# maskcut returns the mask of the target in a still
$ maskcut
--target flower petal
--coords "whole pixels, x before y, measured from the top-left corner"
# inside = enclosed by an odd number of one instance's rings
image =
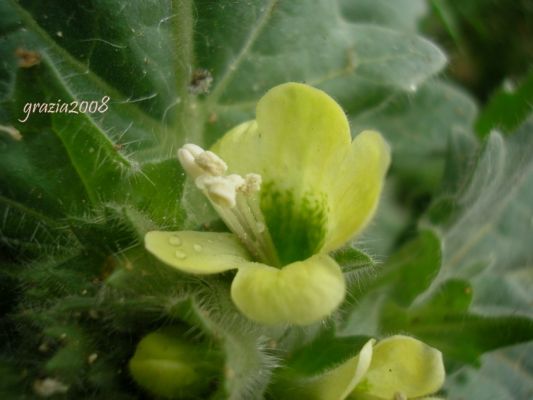
[[[258,322],[266,324],[287,324],[306,325],[315,322],[329,315],[344,299],[345,291],[345,282],[340,268],[334,260],[328,256],[319,254],[304,261],[292,263],[280,269],[257,263],[251,263],[245,268],[240,268],[232,283],[231,294],[234,302],[241,312],[249,318]]]
[[[213,151],[226,160],[230,172],[241,174],[256,173],[262,176],[261,208],[265,216],[266,223],[282,264],[303,260],[317,253],[323,245],[327,230],[329,195],[327,191],[331,181],[339,179],[338,170],[339,160],[346,159],[350,151],[350,137],[348,121],[340,106],[324,92],[306,85],[295,83],[289,83],[273,87],[257,104],[257,122],[252,121],[240,125],[230,131],[213,147]]]
[[[344,113],[338,104],[324,92],[307,85],[296,83],[287,83],[275,87],[266,93],[259,101],[257,107],[257,122],[251,121],[240,125],[230,131],[213,147],[213,151],[225,160],[231,172],[242,174],[252,172],[261,174],[264,181],[273,181],[281,185],[281,189],[296,189],[316,187],[325,171],[322,166],[337,162],[340,151],[345,153],[349,150],[350,142],[349,124]]]
[[[261,208],[279,257],[283,264],[305,259],[320,251],[327,252],[341,246],[364,227],[375,211],[381,190],[384,176],[390,161],[389,147],[378,132],[364,131],[351,142],[348,121],[340,106],[324,92],[306,85],[295,83],[287,83],[276,87],[267,92],[257,105],[257,121],[250,121],[236,127],[227,133],[212,149],[227,162],[230,171],[241,174],[256,173],[261,175],[264,183],[261,195]]]
[[[364,392],[383,399],[392,399],[401,394],[406,398],[414,398],[431,394],[437,391],[444,384],[445,374],[441,352],[411,337],[396,335],[381,341],[375,346],[371,364],[363,382]]]
[[[176,232],[150,231],[145,236],[145,245],[146,249],[165,264],[185,272],[197,274],[211,274],[237,268],[244,264],[249,263],[250,257],[235,235],[228,233],[181,231]]]
[[[390,163],[390,147],[379,133],[374,131],[363,131],[353,139],[349,156],[337,168],[335,172],[339,178],[331,179],[328,191],[330,202],[329,207],[331,211],[327,236],[323,251],[330,251],[342,246],[345,242],[363,229],[372,217],[376,209],[383,185],[386,172]]]
[[[313,382],[310,382],[307,388],[309,393],[312,393],[312,398],[319,400],[343,400],[347,398],[356,386],[362,379],[366,373],[370,365],[372,357],[372,348],[375,342],[375,339],[370,339],[363,347],[358,355],[348,360],[338,367],[321,376]]]

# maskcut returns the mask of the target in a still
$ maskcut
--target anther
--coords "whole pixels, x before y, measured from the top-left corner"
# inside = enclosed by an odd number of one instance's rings
[[[214,153],[210,151],[205,151],[199,146],[192,144],[187,144],[178,150],[178,158],[185,171],[194,179],[195,179],[204,174],[215,176],[223,176],[227,170],[227,164],[219,157]]]
[[[236,204],[236,185],[234,181],[228,177],[203,175],[198,177],[195,182],[198,188],[204,191],[210,200],[218,206],[226,208],[233,208]]]
[[[210,151],[204,151],[195,157],[196,164],[206,172],[212,175],[217,176],[222,176],[227,170],[227,164],[219,157],[214,153]]]
[[[236,174],[231,174],[227,176],[227,180],[228,179],[231,181],[235,188],[237,190],[241,189],[246,183],[245,179],[243,179],[240,175]]]
[[[222,158],[210,151],[205,151],[199,146],[192,144],[186,144],[178,152],[178,158],[186,172],[193,178],[196,185],[207,197],[228,227],[236,234],[248,249],[257,259],[275,266],[279,266],[279,261],[259,205],[260,199],[256,196],[252,196],[261,190],[262,180],[261,175],[254,173],[247,174],[244,178],[237,174],[225,175],[228,167]],[[170,243],[179,248],[178,238],[170,238]],[[187,255],[180,250],[176,250],[176,258],[181,258]],[[195,246],[194,251],[201,251],[201,247]]]
[[[190,144],[186,144],[181,148],[185,150],[186,150],[190,153],[196,158],[197,157],[205,151],[203,148],[195,144],[189,143]]]
[[[177,154],[180,162],[184,170],[194,179],[204,174],[204,170],[196,163],[196,156],[202,153],[198,153],[198,149],[203,152],[203,151],[199,146],[188,144],[179,149]]]
[[[251,194],[259,192],[262,183],[262,179],[261,175],[252,173],[250,173],[245,176],[244,185],[240,186],[240,191],[245,194]]]

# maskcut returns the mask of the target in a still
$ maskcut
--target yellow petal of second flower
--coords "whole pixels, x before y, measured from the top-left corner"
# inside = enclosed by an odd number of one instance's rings
[[[341,270],[337,263],[327,255],[320,254],[303,261],[295,262],[280,269],[257,263],[252,263],[240,269],[232,283],[231,294],[234,302],[241,312],[249,318],[258,322],[271,325],[280,324],[286,324],[307,325],[326,317],[341,303],[345,295],[345,281]]]
[[[374,352],[371,364],[365,378],[367,388],[366,393],[384,399],[391,399],[399,393],[406,398],[416,398],[429,395],[440,389],[444,382],[445,374],[441,352],[416,339],[407,336],[397,335],[380,341],[374,348]]]
[[[213,274],[236,268],[249,263],[250,257],[235,235],[228,233],[185,231],[172,232],[158,231],[150,231],[145,236],[145,248],[161,261],[168,265],[184,272],[196,274]]]
[[[358,383],[362,380],[370,365],[372,356],[373,346],[376,340],[370,339],[363,347],[358,355],[350,359],[334,369],[328,372],[309,384],[308,390],[311,394],[308,396],[310,400],[343,400],[348,397]]]

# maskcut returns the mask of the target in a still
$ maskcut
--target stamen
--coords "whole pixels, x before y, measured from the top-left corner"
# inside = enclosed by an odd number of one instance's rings
[[[226,177],[235,185],[235,189],[238,190],[240,190],[246,183],[245,179],[243,179],[240,175],[236,174],[231,174]]]
[[[190,144],[185,144],[181,149],[185,150],[191,153],[195,158],[199,156],[200,154],[204,152],[204,149],[201,147],[197,145],[189,143]]]
[[[219,157],[211,151],[205,151],[198,155],[195,160],[197,164],[205,171],[211,174],[217,176],[222,176],[227,170],[227,164]]]
[[[267,230],[263,215],[259,207],[259,200],[256,196],[252,196],[250,193],[246,194],[237,193],[237,208],[242,214],[247,224],[254,235],[257,245],[261,248],[264,255],[264,260],[268,262],[270,266],[280,266],[280,264],[272,239],[268,230]]]
[[[214,176],[222,176],[227,170],[227,164],[219,157],[211,151],[205,151],[199,146],[192,144],[187,144],[178,150],[178,158],[185,171],[195,179],[200,176],[206,174]]]
[[[221,207],[232,208],[236,206],[236,197],[237,187],[241,185],[241,184],[237,179],[228,177],[219,176],[201,175],[195,181],[197,187],[205,192],[209,199]]]
[[[178,151],[178,158],[186,172],[194,179],[196,185],[206,196],[229,229],[235,233],[255,258],[272,266],[280,266],[279,259],[259,205],[259,198],[257,194],[261,190],[262,176],[251,172],[244,177],[236,174],[225,175],[228,166],[221,158],[211,151],[205,151],[200,147],[193,144],[187,144]]]
[[[246,195],[256,193],[260,191],[261,186],[262,182],[262,177],[258,174],[250,173],[245,176],[245,181],[244,185],[240,188],[240,191]]]
[[[205,173],[203,169],[196,163],[194,153],[185,147],[191,145],[186,145],[178,150],[178,158],[183,168],[188,175],[195,179]]]

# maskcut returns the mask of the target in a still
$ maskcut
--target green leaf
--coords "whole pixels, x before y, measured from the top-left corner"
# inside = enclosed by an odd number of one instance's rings
[[[275,364],[274,359],[261,349],[265,347],[261,341],[249,334],[242,334],[234,330],[232,333],[226,332],[226,337],[225,348],[227,357],[226,361],[227,373],[225,384],[226,395],[224,398],[236,400],[246,398],[252,400],[259,400],[264,398],[264,394],[268,386],[271,374]]]
[[[464,188],[468,183],[471,167],[476,161],[475,153],[480,148],[476,139],[469,131],[456,130],[449,136],[446,154],[446,162],[441,192],[445,196],[452,196],[456,193]]]
[[[413,306],[409,309],[403,309],[391,304],[385,307],[382,317],[382,328],[384,332],[395,331],[404,331],[441,350],[447,357],[464,362],[478,365],[480,355],[486,352],[506,346],[527,341],[533,337],[533,322],[529,318],[510,316],[490,317],[467,313],[467,309],[471,299],[472,289],[465,281],[448,281],[441,285],[435,295],[422,304]]]
[[[533,150],[533,120],[529,119],[518,132],[504,140],[498,133],[491,135],[477,161],[467,185],[462,188],[454,203],[455,211],[443,233],[444,248],[442,269],[434,285],[452,277],[465,278],[471,280],[474,290],[473,308],[488,314],[517,313],[531,315],[531,292],[528,287],[533,252],[528,239],[533,236],[533,227],[530,216],[530,210],[533,203],[533,164],[530,156]]]
[[[137,226],[141,239],[149,229],[153,230],[157,226],[170,230],[181,228],[185,217],[184,207],[180,202],[183,192],[183,187],[185,179],[185,175],[178,161],[170,158],[162,161],[145,162],[140,165],[135,164],[133,169],[122,182],[122,187],[115,188],[115,192],[120,192],[119,197],[132,206],[129,218],[134,218],[131,213],[140,213],[154,225],[143,227]]]
[[[334,95],[342,105],[354,96],[366,105],[369,91],[379,92],[378,97],[392,88],[407,89],[413,85],[417,86],[444,66],[444,56],[435,46],[417,36],[367,24],[353,24],[343,20],[329,1],[317,0],[313,4],[307,3],[256,0],[243,9],[238,3],[226,1],[217,2],[215,6],[199,8],[198,29],[212,33],[208,40],[203,36],[197,35],[196,42],[198,67],[210,71],[213,79],[213,90],[205,96],[204,107],[208,144],[236,123],[252,116],[255,103],[264,92],[277,84],[288,81],[303,81],[321,88]],[[233,52],[227,51],[228,43]],[[222,15],[222,20],[215,18]]]
[[[18,210],[33,216],[41,214],[35,223],[15,226],[15,235],[9,232],[8,226],[4,226],[3,235],[12,247],[17,240],[9,238],[23,232],[24,226],[28,226],[25,236],[32,242],[42,247],[46,242],[59,242],[50,233],[43,237],[42,232],[49,231],[47,217],[86,212],[90,200],[98,201],[103,197],[125,197],[118,184],[125,180],[124,191],[143,210],[153,214],[157,221],[176,226],[181,219],[176,200],[180,195],[181,169],[167,163],[168,168],[141,166],[120,154],[137,150],[139,146],[139,140],[144,141],[160,131],[155,124],[135,110],[136,105],[126,103],[110,105],[110,110],[97,118],[92,115],[57,114],[50,118],[46,115],[33,115],[31,120],[24,124],[16,124],[23,133],[21,142],[8,141],[2,144],[2,176],[5,199],[4,222],[16,215]],[[61,96],[60,100],[101,98],[105,95],[113,96],[116,92],[57,45],[45,31],[35,24],[30,15],[18,6],[14,6],[30,32],[14,28],[6,43],[18,43],[41,54],[41,64],[27,70],[20,69],[12,101],[8,105],[14,118],[19,117],[24,105],[29,102],[58,101],[56,96]],[[166,192],[164,196],[153,196],[156,183],[162,189],[156,193]],[[78,47],[80,40],[71,37],[66,41]],[[52,29],[52,37],[64,38],[64,31],[59,35]],[[10,47],[10,55],[14,61],[15,48]],[[93,51],[96,38],[90,46]],[[31,221],[23,216],[21,221]],[[172,180],[175,186],[167,183]],[[55,10],[60,13],[65,10]]]
[[[57,50],[67,63],[89,66],[92,72],[131,101],[135,102],[146,112],[158,119],[164,115],[170,105],[177,106],[177,100],[186,93],[189,77],[188,66],[192,56],[192,1],[173,2],[169,1],[132,2],[126,3],[108,0],[96,3],[86,8],[73,4],[64,4],[60,7],[52,2],[48,3],[26,0],[19,3],[11,2],[11,6],[26,27],[38,34],[40,38],[53,46],[52,52]],[[76,23],[64,23],[68,21],[76,21]]]
[[[430,285],[433,278],[438,272],[440,267],[441,251],[440,240],[433,231],[426,230],[420,232],[415,238],[405,244],[389,258],[385,264],[380,267],[379,276],[370,285],[378,290],[386,290],[389,296],[396,302],[401,305],[407,306]]]
[[[371,257],[360,250],[350,246],[346,246],[336,251],[332,255],[333,259],[340,265],[344,274],[349,274],[365,268],[373,267],[374,263]]]
[[[383,102],[365,112],[350,114],[352,127],[355,132],[371,128],[380,131],[390,143],[393,151],[392,157],[393,163],[392,169],[405,180],[409,180],[412,192],[413,183],[425,190],[435,190],[440,183],[444,168],[445,155],[449,138],[455,131],[469,131],[474,119],[476,108],[472,100],[462,92],[450,85],[437,81],[433,81],[418,88],[414,87],[414,92],[409,95],[402,93],[392,95]],[[421,170],[420,165],[425,165]]]
[[[371,274],[359,275],[358,280],[349,290],[349,294],[354,300],[344,305],[343,312],[347,314],[344,318],[340,331],[345,335],[377,334],[379,330],[379,321],[383,305],[392,301],[399,305],[408,306],[431,285],[432,280],[439,272],[441,257],[441,243],[435,233],[429,230],[423,230],[415,238],[404,244],[401,248],[391,255],[385,264],[376,268]]]
[[[52,338],[62,341],[62,346],[47,362],[45,366],[46,373],[56,376],[60,376],[62,381],[68,383],[72,383],[76,381],[80,373],[87,365],[87,358],[90,354],[89,345],[89,339],[81,330],[74,326],[56,326],[46,329],[44,333],[46,337]]]
[[[422,0],[402,0],[392,3],[386,0],[359,0],[355,1],[349,0],[338,0],[343,16],[352,22],[371,23],[404,31],[415,31],[419,21],[425,14],[427,10],[427,4]]]
[[[73,231],[64,225],[60,220],[56,220],[33,209],[0,194],[0,215],[2,215],[2,222],[0,228],[0,240],[1,246],[5,255],[10,254],[18,260],[27,259],[49,255],[65,251],[65,249],[70,249],[79,247],[79,242]]]
[[[279,83],[296,79],[315,84],[356,71],[366,79],[383,79],[385,83],[390,83],[404,88],[417,83],[427,77],[428,72],[440,69],[445,59],[433,45],[416,37],[373,26],[343,23],[329,1],[316,1],[314,5],[271,1],[257,1],[245,11],[237,11],[238,4],[219,1],[219,10],[231,7],[235,10],[226,10],[225,15],[229,20],[215,22],[212,17],[217,11],[216,7],[200,10],[199,21],[201,28],[212,28],[215,40],[200,44],[200,53],[199,65],[213,72],[214,87],[208,101],[212,103],[222,95],[222,103],[239,102],[255,99],[266,90]],[[228,57],[217,41],[238,42],[236,57]],[[239,21],[238,28],[226,35],[216,35],[225,25]],[[333,47],[329,37],[333,37],[339,45]],[[312,55],[312,62],[302,62],[306,58]],[[308,43],[309,36],[316,37],[315,41]],[[282,66],[278,62],[281,57],[285,61]],[[389,73],[395,70],[396,76]]]
[[[407,243],[397,252],[391,256],[384,267],[388,279],[393,281],[391,288],[390,297],[400,305],[406,306],[412,303],[415,298],[430,286],[433,279],[437,274],[440,268],[441,252],[441,244],[439,239],[432,231],[422,231],[415,239]]]
[[[79,213],[88,207],[89,198],[82,183],[66,152],[62,148],[62,143],[60,138],[54,134],[50,118],[46,115],[40,115],[23,129],[21,129],[22,137],[20,141],[9,140],[2,141],[0,162],[1,168],[2,191],[8,197],[48,216],[57,218],[63,216],[67,213]],[[42,81],[51,79],[45,70],[39,67],[39,71],[32,69],[19,73],[12,102],[13,106],[21,110],[26,102],[36,98],[42,101],[46,96]],[[15,105],[20,104],[20,108]]]
[[[366,336],[335,336],[333,330],[326,330],[312,342],[298,349],[290,354],[284,367],[287,371],[284,373],[297,376],[301,378],[317,376],[334,368],[351,358],[357,355],[363,346],[370,338]]]
[[[55,132],[62,142],[71,161],[73,167],[76,171],[90,200],[96,205],[104,199],[110,199],[116,196],[115,188],[120,183],[122,175],[126,173],[132,166],[130,161],[124,157],[114,148],[112,143],[86,118],[74,118],[60,114],[52,118],[52,126]]]
[[[530,397],[533,390],[533,365],[531,365],[531,358],[526,356],[533,350],[533,345],[529,343],[514,346],[510,348],[487,354],[482,358],[482,366],[478,369],[467,367],[461,369],[449,376],[445,389],[449,398],[482,399],[491,398],[501,400],[520,400]]]
[[[493,129],[498,129],[506,133],[511,133],[520,126],[531,112],[533,107],[533,71],[532,69],[522,82],[519,83],[517,87],[505,87],[513,84],[509,82],[493,94],[488,103],[477,118],[475,126],[477,134],[485,138]]]
[[[37,14],[36,19],[49,21],[42,25],[21,6],[13,2],[8,6],[10,15],[16,15],[19,21],[16,29],[6,37],[6,51],[9,68],[6,74],[7,85],[11,85],[15,75],[23,73],[24,68],[18,68],[17,49],[33,52],[39,56],[41,63],[46,62],[56,74],[65,91],[76,100],[100,100],[105,96],[110,96],[109,110],[102,113],[86,113],[107,135],[130,151],[155,146],[158,139],[164,147],[177,137],[168,134],[163,125],[159,124],[139,107],[150,98],[139,93],[132,92],[129,83],[124,94],[109,83],[116,83],[117,79],[107,81],[100,76],[89,66],[90,60],[77,58],[79,49],[86,56],[91,57],[96,47],[109,46],[109,41],[105,34],[99,38],[82,29],[78,32],[82,37],[74,35],[66,37],[62,30],[45,29],[50,22],[54,23],[56,13],[61,13],[63,9],[34,2],[36,7],[52,8],[51,13]],[[28,101],[39,102],[65,100],[60,98],[52,91],[50,99],[31,91],[26,94]],[[25,103],[18,103],[11,110],[8,119],[14,120],[22,117],[22,109]],[[121,74],[122,69],[109,68],[108,58],[95,64],[103,64],[114,74]],[[27,69],[39,76],[39,65]],[[72,55],[63,46],[76,49]],[[24,133],[28,128],[23,125],[18,128]],[[95,12],[87,21],[94,23]],[[39,115],[34,114],[30,120],[38,119]],[[135,82],[145,82],[145,79],[136,79]],[[117,54],[122,53],[115,48],[113,52]],[[128,71],[134,64],[127,64]],[[50,82],[54,88],[58,83]],[[78,10],[79,14],[87,11]],[[45,88],[48,82],[44,81]]]

